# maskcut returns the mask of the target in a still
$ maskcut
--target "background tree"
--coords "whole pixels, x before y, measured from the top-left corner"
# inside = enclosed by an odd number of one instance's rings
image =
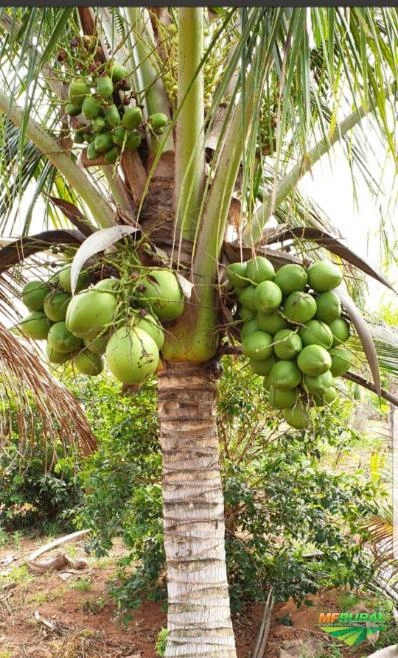
[[[170,327],[163,353],[165,365],[158,378],[160,427],[163,458],[164,533],[168,578],[168,642],[166,656],[235,656],[225,565],[223,502],[218,457],[215,404],[218,359],[230,321],[223,299],[223,265],[261,250],[280,265],[293,257],[279,248],[291,240],[297,256],[303,255],[312,239],[380,280],[384,279],[326,232],[327,222],[315,205],[304,200],[296,189],[297,181],[338,141],[346,143],[350,156],[370,184],[374,182],[365,160],[360,122],[370,112],[375,119],[371,128],[381,136],[393,155],[396,151],[389,98],[394,98],[396,78],[396,16],[394,10],[373,8],[333,8],[151,9],[134,7],[123,9],[2,9],[0,19],[2,39],[0,101],[2,139],[0,208],[2,233],[7,236],[16,229],[15,202],[28,190],[31,198],[19,240],[1,251],[0,271],[7,269],[22,259],[54,246],[62,251],[80,243],[98,229],[120,224],[138,227],[150,248],[145,261],[179,270],[193,286],[183,315]],[[142,107],[145,119],[160,112],[172,120],[160,136],[148,124],[139,150],[124,154],[111,165],[101,156],[91,163],[84,148],[74,146],[65,109],[70,78],[88,65],[100,66],[109,58],[126,66],[135,102]],[[37,211],[35,204],[40,196],[46,200],[43,224],[64,226],[64,213],[76,229],[30,237]],[[377,367],[372,341],[362,322],[355,320],[378,388]],[[272,214],[283,226],[281,231],[264,229]],[[131,264],[135,257],[135,242],[130,238]]]

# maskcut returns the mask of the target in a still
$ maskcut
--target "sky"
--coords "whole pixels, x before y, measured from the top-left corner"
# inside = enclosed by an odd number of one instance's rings
[[[398,259],[387,268],[383,258],[383,251],[379,237],[380,214],[387,220],[387,230],[389,234],[389,247],[392,252],[398,236],[398,205],[387,211],[387,207],[394,180],[394,165],[392,159],[388,159],[384,177],[385,194],[376,202],[364,181],[358,178],[357,189],[358,202],[356,204],[350,169],[341,146],[337,145],[333,149],[330,162],[326,155],[314,167],[311,173],[306,174],[299,185],[301,192],[309,194],[329,216],[333,225],[338,228],[348,247],[367,260],[373,266],[381,271],[398,290]],[[368,302],[368,310],[377,311],[381,304],[390,305],[398,309],[398,297],[377,282],[367,277],[369,289]],[[378,178],[377,166],[374,174]]]

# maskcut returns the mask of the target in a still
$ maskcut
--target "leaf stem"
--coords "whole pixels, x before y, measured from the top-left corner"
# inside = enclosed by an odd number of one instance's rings
[[[97,224],[102,227],[112,226],[115,222],[113,210],[98,191],[93,188],[89,180],[59,144],[40,128],[32,119],[28,118],[26,125],[26,134],[41,152],[62,174],[89,208]],[[17,106],[4,91],[0,89],[0,112],[4,114],[20,129],[26,118],[22,109]]]

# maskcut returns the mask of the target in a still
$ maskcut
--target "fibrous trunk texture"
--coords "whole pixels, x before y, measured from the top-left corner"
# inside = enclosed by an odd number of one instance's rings
[[[165,657],[194,658],[237,658],[231,620],[226,569],[223,495],[220,476],[219,453],[215,413],[216,379],[210,367],[172,364],[158,378],[160,428],[163,460],[164,532],[168,585],[168,641]]]

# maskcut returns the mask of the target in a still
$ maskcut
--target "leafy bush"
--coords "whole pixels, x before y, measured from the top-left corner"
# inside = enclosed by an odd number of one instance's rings
[[[319,424],[314,432],[302,433],[283,429],[267,404],[261,378],[248,372],[241,362],[224,359],[224,375],[220,381],[218,413],[225,499],[227,559],[232,601],[235,610],[248,600],[262,600],[272,583],[277,599],[284,600],[292,595],[298,602],[322,586],[363,583],[371,576],[371,565],[367,556],[353,536],[359,533],[357,521],[376,511],[378,490],[361,472],[351,475],[328,467],[329,453],[335,454],[349,446],[352,450],[361,437],[346,428],[351,405],[343,403],[319,413]],[[133,397],[120,397],[115,385],[104,380],[87,386],[80,394],[100,442],[99,450],[87,463],[81,475],[82,485],[87,491],[79,516],[79,525],[93,528],[92,548],[100,555],[110,548],[113,536],[121,536],[129,549],[129,555],[120,565],[119,580],[111,586],[121,609],[137,605],[144,596],[160,597],[164,592],[163,574],[164,560],[161,515],[161,459],[159,450],[154,388],[149,384]]]
[[[0,448],[0,526],[7,530],[41,528],[56,521],[58,526],[64,529],[71,527],[71,510],[77,505],[81,495],[81,489],[77,481],[78,457],[72,448],[66,449],[60,442],[46,443],[43,439],[41,420],[33,405],[29,411],[30,416],[29,420],[32,430],[32,435],[29,441],[21,441],[18,435],[16,417],[17,411],[11,399],[5,409],[3,397],[3,413],[7,420]]]
[[[225,499],[227,560],[232,603],[235,610],[248,600],[263,600],[271,583],[277,599],[284,600],[292,595],[298,602],[321,587],[362,584],[371,576],[372,566],[358,539],[361,534],[359,521],[376,512],[380,495],[377,483],[358,470],[353,476],[336,468],[336,455],[353,448],[362,437],[346,428],[351,406],[346,401],[319,412],[319,423],[312,432],[298,432],[282,427],[268,405],[261,378],[249,372],[242,362],[225,357],[218,402],[218,418]],[[98,452],[78,463],[74,454],[66,455],[61,446],[51,447],[38,442],[27,445],[22,452],[15,435],[9,440],[0,457],[0,502],[8,527],[20,527],[31,523],[76,517],[77,526],[93,529],[89,548],[102,556],[111,548],[113,538],[122,537],[129,554],[119,562],[118,577],[110,587],[121,610],[137,606],[144,597],[160,598],[165,596],[162,523],[161,457],[158,439],[155,386],[150,382],[133,395],[120,395],[120,385],[110,379],[88,380],[82,377],[70,382],[70,386],[83,404],[98,441]]]
[[[325,586],[353,585],[367,582],[372,574],[371,562],[359,543],[359,522],[377,509],[378,488],[363,473],[347,474],[328,467],[328,453],[331,449],[336,453],[353,447],[362,438],[346,427],[351,405],[344,403],[319,412],[319,422],[312,432],[299,432],[277,425],[271,409],[266,405],[261,379],[236,366],[231,360],[225,360],[219,400],[219,428],[222,446],[225,496],[227,555],[232,604],[238,608],[244,600],[263,598],[269,584],[273,584],[275,597],[284,601],[291,595],[297,602]]]
[[[103,555],[111,548],[113,537],[121,537],[129,550],[129,556],[120,562],[120,580],[111,586],[120,608],[131,607],[140,603],[142,595],[156,596],[157,582],[164,563],[162,524],[161,458],[158,440],[158,426],[155,391],[153,384],[148,384],[133,396],[120,394],[120,385],[110,380],[101,379],[96,381],[89,381],[85,387],[78,388],[78,381],[74,388],[86,409],[87,415],[99,442],[98,451],[86,461],[85,466],[80,475],[80,484],[85,491],[84,502],[79,508],[77,520],[79,527],[91,528],[93,532],[89,547],[98,555]],[[128,567],[131,563],[136,564],[132,575]]]

